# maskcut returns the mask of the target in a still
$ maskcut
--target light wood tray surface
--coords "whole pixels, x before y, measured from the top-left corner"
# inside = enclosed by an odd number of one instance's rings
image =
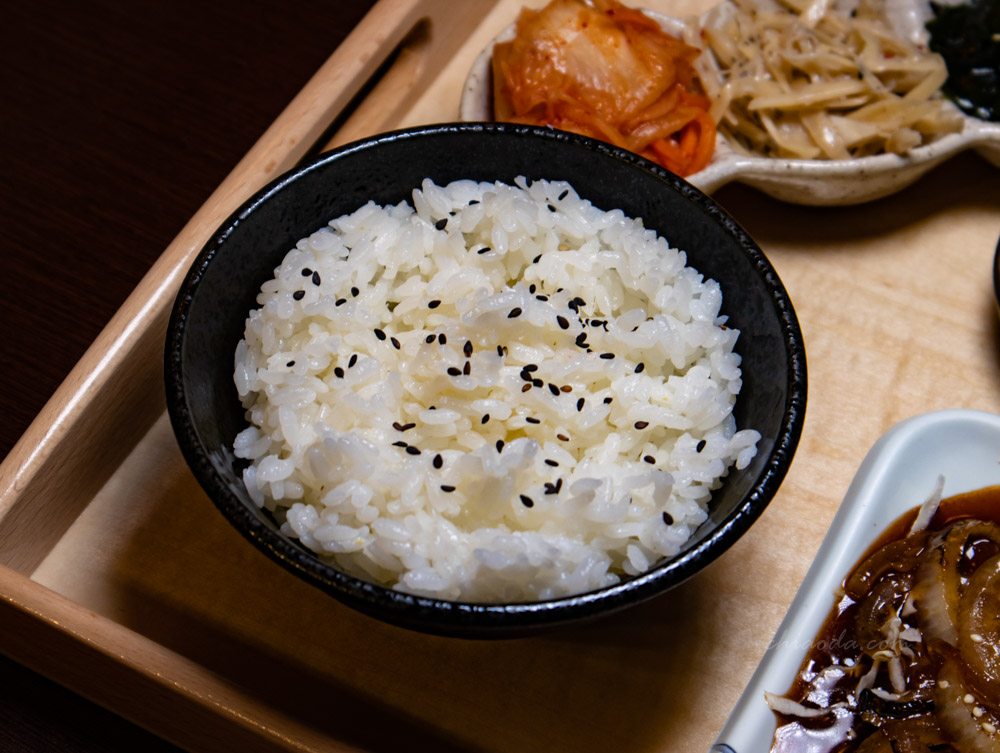
[[[972,408],[1000,413],[1000,338],[991,282],[992,257],[1000,227],[1000,172],[973,154],[961,155],[897,196],[852,208],[816,209],[781,204],[743,187],[727,187],[716,196],[766,250],[796,305],[807,347],[810,389],[805,430],[790,474],[760,521],[707,571],[659,599],[604,620],[514,641],[479,642],[429,637],[380,624],[351,611],[272,564],[231,529],[203,494],[182,460],[164,412],[161,363],[166,319],[181,277],[214,228],[251,193],[316,150],[390,128],[455,119],[465,73],[480,50],[518,14],[519,0],[382,0],[315,76],[163,254],[0,468],[0,645],[9,655],[192,751],[304,751],[410,749],[518,751],[706,751],[766,649],[866,451],[883,432],[903,418],[935,409]],[[676,16],[699,10],[705,3],[650,0],[647,6]]]

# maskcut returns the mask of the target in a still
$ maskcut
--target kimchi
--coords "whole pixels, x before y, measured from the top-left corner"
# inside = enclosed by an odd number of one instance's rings
[[[496,120],[536,125],[547,125],[605,141],[647,157],[683,177],[707,167],[714,150],[716,126],[708,113],[710,105],[693,66],[700,50],[664,32],[656,21],[613,0],[594,0],[593,5],[577,0],[554,0],[539,11],[524,8],[518,17],[514,40],[496,44],[493,53],[494,113]]]

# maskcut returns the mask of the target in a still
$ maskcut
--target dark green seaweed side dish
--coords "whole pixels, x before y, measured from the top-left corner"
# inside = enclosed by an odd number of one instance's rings
[[[931,3],[935,17],[926,24],[931,35],[930,48],[944,57],[949,76],[942,90],[966,113],[978,119],[1000,121],[1000,0],[974,0],[969,4],[946,6]]]

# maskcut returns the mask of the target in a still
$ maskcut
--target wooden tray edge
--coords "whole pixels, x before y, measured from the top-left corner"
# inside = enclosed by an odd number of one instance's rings
[[[187,224],[150,269],[0,465],[0,565],[28,574],[163,410],[162,349],[167,320],[182,277],[211,234],[253,192],[292,167],[314,148],[328,127],[377,70],[383,60],[420,18],[430,0],[380,0],[291,102]],[[73,476],[80,481],[71,489],[58,485],[56,479]]]
[[[0,465],[0,652],[190,751],[344,751],[356,749],[329,739],[266,707],[233,684],[159,644],[31,580],[30,574],[163,411],[162,352],[166,324],[182,277],[213,231],[255,191],[298,163],[320,144],[332,121],[348,107],[392,51],[421,18],[447,12],[442,0],[380,0],[323,64],[164,251],[68,375]],[[162,721],[167,717],[184,722],[167,727]],[[76,477],[80,482],[67,489],[67,478]]]

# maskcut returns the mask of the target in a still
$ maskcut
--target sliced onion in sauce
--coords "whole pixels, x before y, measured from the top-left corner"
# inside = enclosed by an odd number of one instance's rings
[[[894,645],[885,629],[900,610],[907,594],[912,586],[913,576],[906,573],[890,573],[885,575],[858,605],[855,623],[855,631],[858,643],[866,653],[874,656],[881,650],[888,650],[894,654]]]
[[[935,701],[936,715],[942,728],[950,736],[953,747],[960,753],[1000,753],[1000,719],[988,709],[980,705],[970,686],[966,684],[959,662],[950,655],[946,655],[942,662],[935,690]]]
[[[950,611],[946,595],[944,566],[941,560],[943,547],[938,546],[930,551],[918,570],[916,583],[913,593],[921,628],[927,637],[940,640],[955,646],[958,637],[956,623]]]
[[[986,540],[993,542],[1000,550],[1000,527],[993,523],[972,519],[962,519],[944,529],[932,537],[917,574],[917,581],[914,595],[920,615],[921,626],[927,635],[954,645],[958,644],[958,632],[960,605],[963,586],[963,568],[969,541]]]
[[[921,532],[899,540],[890,542],[876,551],[851,573],[844,585],[845,592],[855,600],[867,593],[878,580],[888,572],[914,572],[920,564],[920,553],[926,544],[927,536]]]
[[[992,699],[994,709],[1000,708],[1000,555],[996,555],[976,569],[964,591],[960,609],[959,649],[962,659],[970,670],[972,682],[984,699]]]
[[[919,716],[908,719],[888,722],[880,726],[879,730],[868,737],[857,749],[857,753],[914,753],[925,751],[933,746],[941,745],[948,742],[935,719],[931,716]]]

